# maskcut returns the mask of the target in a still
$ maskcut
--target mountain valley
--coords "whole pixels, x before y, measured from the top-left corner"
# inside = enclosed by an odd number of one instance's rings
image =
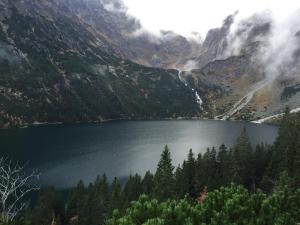
[[[296,25],[288,35],[293,45],[287,53],[281,51],[282,46],[272,46],[272,38],[275,34],[272,19],[257,15],[238,22],[235,21],[236,14],[228,16],[221,27],[210,30],[204,40],[183,37],[171,31],[161,31],[160,37],[143,30],[138,20],[128,14],[126,8],[121,1],[93,0],[18,0],[14,1],[0,0],[0,127],[23,126],[27,124],[41,122],[83,122],[102,121],[114,119],[154,119],[183,117],[188,118],[194,117],[237,120],[255,120],[283,112],[287,106],[293,109],[300,106],[300,86],[299,65],[300,47],[299,30]],[[182,71],[180,78],[177,71]]]

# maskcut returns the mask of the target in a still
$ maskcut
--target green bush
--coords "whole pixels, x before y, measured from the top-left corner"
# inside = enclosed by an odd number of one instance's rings
[[[230,225],[234,224],[243,225],[254,225],[295,224],[299,219],[300,212],[299,208],[300,194],[300,190],[293,191],[286,186],[269,196],[259,191],[255,193],[251,193],[242,186],[230,185],[232,186],[221,188],[209,193],[202,204],[196,202],[187,198],[180,200],[168,200],[164,202],[160,202],[145,195],[140,196],[138,200],[131,203],[131,205],[123,215],[116,210],[111,218],[107,220],[107,225],[148,225],[152,224],[173,225],[197,225],[201,224],[222,225]]]

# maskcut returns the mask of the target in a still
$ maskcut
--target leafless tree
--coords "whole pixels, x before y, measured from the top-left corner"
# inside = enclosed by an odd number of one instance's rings
[[[40,188],[35,184],[35,180],[39,178],[39,174],[35,171],[28,174],[25,170],[25,167],[11,161],[2,157],[0,159],[0,202],[1,200],[0,210],[1,214],[0,221],[4,222],[8,222],[13,220],[16,216],[20,212],[27,206],[27,202],[25,198],[27,194]]]

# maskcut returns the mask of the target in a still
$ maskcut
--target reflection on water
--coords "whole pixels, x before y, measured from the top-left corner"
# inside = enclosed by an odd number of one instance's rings
[[[68,187],[77,183],[80,178],[87,182],[94,180],[97,174],[105,173],[111,178],[115,176],[121,177],[136,172],[143,174],[148,170],[154,170],[164,145],[168,145],[171,151],[174,165],[181,163],[191,147],[195,153],[203,152],[209,147],[224,144],[231,146],[244,125],[253,145],[260,143],[272,143],[277,135],[278,128],[274,126],[253,124],[241,122],[213,121],[207,120],[205,121],[150,121],[128,122],[113,122],[98,124],[54,125],[41,126],[24,129],[0,131],[1,153],[23,162],[28,162],[30,167],[37,168],[42,172],[41,182],[46,185],[55,185],[59,187]]]

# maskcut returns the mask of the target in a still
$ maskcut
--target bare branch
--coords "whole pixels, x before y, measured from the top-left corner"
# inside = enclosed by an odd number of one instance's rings
[[[0,221],[6,222],[11,221],[27,206],[25,199],[27,194],[33,191],[39,190],[39,187],[32,183],[39,178],[39,174],[35,171],[29,174],[25,174],[25,167],[20,165],[17,163],[15,164],[11,161],[7,159],[2,157],[0,160],[0,204],[1,216]]]

